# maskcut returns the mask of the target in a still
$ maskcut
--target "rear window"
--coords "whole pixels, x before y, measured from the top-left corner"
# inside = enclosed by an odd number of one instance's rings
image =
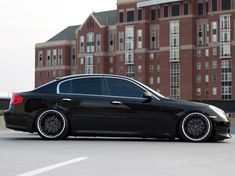
[[[58,81],[53,81],[49,83],[44,85],[43,85],[35,90],[37,92],[41,93],[56,94],[57,90],[57,87]]]

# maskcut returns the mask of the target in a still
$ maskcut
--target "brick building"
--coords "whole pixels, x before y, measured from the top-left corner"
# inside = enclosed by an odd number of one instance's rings
[[[72,74],[82,74],[103,73],[123,75],[135,78],[140,81],[165,95],[176,99],[199,100],[235,99],[235,65],[235,61],[233,61],[235,54],[235,1],[231,0],[117,0],[117,10],[96,13],[94,12],[87,18],[81,26],[75,26],[69,27],[45,43],[40,44],[36,44],[36,62],[35,81],[36,87],[56,77]]]

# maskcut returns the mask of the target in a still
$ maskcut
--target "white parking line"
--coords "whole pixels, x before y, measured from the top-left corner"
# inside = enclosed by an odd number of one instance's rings
[[[55,164],[42,168],[27,172],[24,173],[17,176],[33,176],[41,174],[55,169],[69,165],[75,163],[83,161],[88,159],[88,157],[80,157],[78,158],[77,158],[67,161]]]

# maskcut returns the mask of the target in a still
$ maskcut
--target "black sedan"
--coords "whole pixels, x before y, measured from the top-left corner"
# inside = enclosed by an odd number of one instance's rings
[[[70,76],[57,79],[30,92],[18,93],[13,95],[9,109],[4,113],[6,125],[6,127],[11,129],[29,132],[37,132],[44,139],[63,139],[69,136],[100,136],[123,137],[164,138],[173,139],[177,138],[193,142],[200,142],[212,140],[215,141],[227,139],[231,137],[230,132],[230,123],[225,112],[215,106],[193,102],[173,100],[165,97],[148,87],[139,82],[127,77],[110,75],[78,75],[74,76]]]

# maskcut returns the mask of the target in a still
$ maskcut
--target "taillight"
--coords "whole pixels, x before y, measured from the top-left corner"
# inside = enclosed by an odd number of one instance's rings
[[[23,97],[18,95],[14,93],[13,93],[10,104],[13,105],[21,104],[24,100],[24,98]]]

